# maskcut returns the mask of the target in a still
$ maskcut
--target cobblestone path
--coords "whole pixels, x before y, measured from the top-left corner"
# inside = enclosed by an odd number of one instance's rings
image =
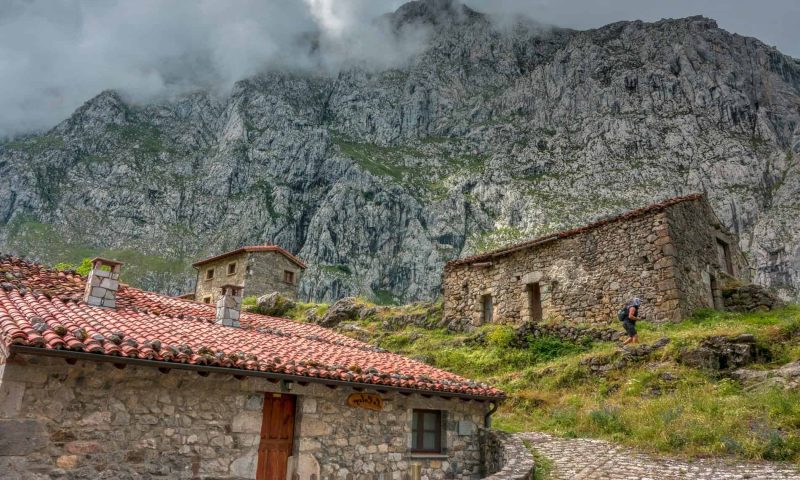
[[[604,441],[588,439],[565,439],[541,433],[522,433],[522,438],[530,442],[535,450],[553,463],[552,478],[561,480],[675,480],[679,479],[722,480],[754,479],[773,480],[800,479],[800,469],[788,464],[768,463],[740,463],[722,460],[702,459],[690,461],[645,454]]]

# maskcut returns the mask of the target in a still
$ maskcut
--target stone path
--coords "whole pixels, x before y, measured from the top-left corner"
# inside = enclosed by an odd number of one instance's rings
[[[800,469],[788,464],[768,463],[739,463],[722,460],[702,459],[690,461],[645,454],[604,441],[588,439],[565,439],[542,433],[520,433],[523,440],[529,441],[537,452],[553,462],[553,479],[576,480],[674,480],[682,479],[719,480],[749,479],[770,480],[800,480]]]

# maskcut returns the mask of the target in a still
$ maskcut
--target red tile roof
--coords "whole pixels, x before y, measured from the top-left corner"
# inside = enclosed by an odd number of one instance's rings
[[[117,294],[116,310],[89,306],[82,299],[86,278],[72,272],[61,272],[11,256],[0,255],[0,342],[7,347],[24,346],[43,349],[82,352],[163,362],[226,367],[234,374],[239,369],[307,377],[323,382],[327,379],[432,392],[450,393],[479,397],[504,397],[501,391],[378,348],[316,325],[296,322],[287,319],[244,313],[241,318],[242,328],[227,327],[215,324],[215,306],[162,295],[121,285]]]
[[[247,246],[212,257],[207,258],[194,263],[192,266],[195,267],[211,262],[219,260],[227,257],[244,253],[259,252],[276,252],[281,254],[300,267],[304,269],[306,268],[306,264],[300,259],[281,247],[276,245],[257,245],[255,246]]]
[[[549,242],[574,236],[599,227],[615,222],[633,219],[651,213],[660,211],[677,204],[688,201],[700,200],[704,198],[704,194],[696,193],[690,195],[675,197],[618,215],[605,218],[595,222],[579,227],[546,235],[541,237],[472,256],[451,260],[446,264],[446,268],[467,264],[486,261],[521,250],[541,245]]]

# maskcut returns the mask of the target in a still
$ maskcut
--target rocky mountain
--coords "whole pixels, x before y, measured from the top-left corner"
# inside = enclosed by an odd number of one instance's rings
[[[126,260],[129,280],[170,294],[187,290],[195,279],[190,260],[247,244],[277,242],[311,264],[301,286],[303,297],[326,301],[358,292],[382,300],[430,299],[439,293],[443,263],[483,245],[564,228],[670,196],[699,191],[707,193],[722,222],[739,234],[757,281],[790,297],[800,285],[800,62],[758,41],[725,32],[711,19],[696,17],[647,23],[621,22],[585,32],[544,27],[528,20],[505,24],[451,1],[429,0],[405,4],[387,18],[394,29],[423,24],[431,32],[424,49],[400,66],[383,70],[359,64],[335,72],[279,69],[240,81],[227,96],[201,91],[148,105],[133,104],[117,91],[102,92],[49,132],[0,143],[0,249],[49,261],[74,261],[97,252]]]

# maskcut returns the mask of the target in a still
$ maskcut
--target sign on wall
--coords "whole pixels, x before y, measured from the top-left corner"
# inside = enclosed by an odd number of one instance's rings
[[[384,405],[384,401],[380,395],[368,393],[352,393],[347,398],[347,405],[354,408],[359,408],[376,411],[381,411]]]

